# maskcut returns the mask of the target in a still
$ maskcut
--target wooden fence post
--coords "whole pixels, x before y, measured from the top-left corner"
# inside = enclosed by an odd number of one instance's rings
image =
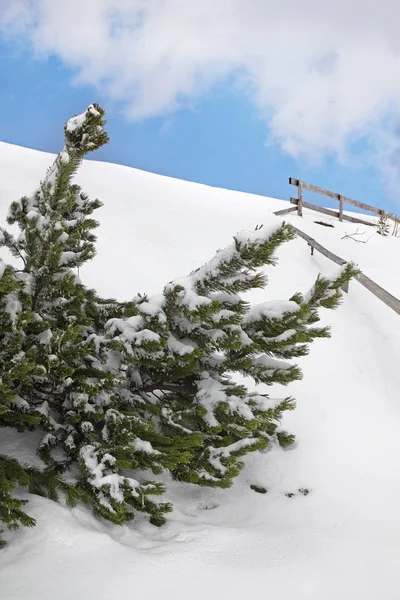
[[[302,182],[300,181],[298,181],[298,210],[297,212],[298,216],[302,217],[303,215],[303,195]]]
[[[343,221],[343,199],[341,195],[339,193],[339,221]]]

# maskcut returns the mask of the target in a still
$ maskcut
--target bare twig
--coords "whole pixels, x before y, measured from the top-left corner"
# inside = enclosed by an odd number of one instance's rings
[[[371,238],[375,234],[373,234],[366,239],[367,240],[356,239],[356,236],[361,236],[365,235],[365,232],[359,232],[358,227],[356,231],[356,232],[350,234],[346,233],[341,239],[351,239],[356,242],[366,244]]]

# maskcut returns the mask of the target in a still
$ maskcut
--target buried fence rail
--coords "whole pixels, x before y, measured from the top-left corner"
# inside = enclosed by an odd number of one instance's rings
[[[370,292],[395,312],[400,315],[400,300],[391,294],[364,274],[360,273],[356,278],[358,282],[366,288]],[[298,236],[305,240],[311,249],[311,255],[316,250],[335,263],[341,266],[349,262],[335,254],[323,246],[313,238],[296,227],[292,225],[294,228]],[[297,207],[290,207],[290,208],[277,211],[274,213],[277,217],[291,212]],[[349,290],[349,284],[348,282],[342,287],[343,291],[348,292]]]
[[[307,242],[311,249],[311,254],[313,254],[315,249],[332,261],[341,266],[348,262],[339,257],[327,249],[318,242],[313,238],[307,234],[295,227],[294,228],[298,236],[302,238]],[[342,288],[344,292],[348,293],[349,289],[349,282],[346,282]]]

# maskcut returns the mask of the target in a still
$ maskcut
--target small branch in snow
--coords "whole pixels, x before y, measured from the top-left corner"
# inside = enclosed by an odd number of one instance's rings
[[[375,234],[373,234],[370,236],[365,240],[360,239],[356,239],[356,236],[361,236],[365,235],[365,232],[359,232],[358,227],[355,233],[350,234],[346,233],[341,239],[351,239],[356,242],[366,244],[371,238]]]

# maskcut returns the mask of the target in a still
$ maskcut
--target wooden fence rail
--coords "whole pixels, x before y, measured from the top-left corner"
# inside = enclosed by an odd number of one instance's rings
[[[362,285],[399,315],[400,315],[400,300],[398,299],[383,288],[377,284],[365,275],[362,272],[357,278],[358,282]]]
[[[303,200],[302,205],[303,207],[331,216],[338,217],[342,221],[344,220],[349,222],[362,224],[369,226],[375,226],[375,223],[371,222],[348,215],[340,214],[340,212],[329,209],[323,208]],[[299,199],[290,197],[290,202],[298,208]],[[296,208],[293,209],[296,210]]]
[[[311,254],[313,254],[315,249],[332,261],[341,266],[345,265],[347,262],[330,251],[320,244],[313,238],[307,234],[295,227],[294,228],[298,236],[302,238],[307,242],[311,249]],[[348,293],[349,287],[349,282],[346,282],[342,289],[344,292]]]
[[[277,216],[281,216],[285,214],[291,213],[292,212],[297,211],[297,206],[293,207],[291,207],[274,212],[275,215]]]
[[[400,300],[391,294],[386,290],[377,284],[361,272],[356,279],[362,285],[375,296],[395,312],[400,315]],[[318,251],[330,260],[341,266],[349,262],[336,255],[323,246],[313,238],[296,227],[294,227],[298,235],[307,242],[311,249],[311,253],[314,254],[314,249]],[[277,211],[273,214],[280,216],[295,211],[297,207],[290,207],[290,208]],[[348,283],[343,288],[344,292],[348,292]]]

